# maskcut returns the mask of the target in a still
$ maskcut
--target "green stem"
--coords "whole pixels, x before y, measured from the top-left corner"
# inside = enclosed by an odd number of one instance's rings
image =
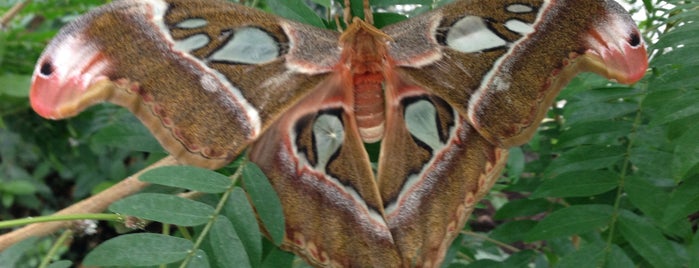
[[[614,236],[616,224],[619,216],[620,205],[624,192],[625,181],[631,162],[630,158],[631,152],[634,142],[634,136],[637,132],[639,127],[642,123],[642,105],[645,98],[642,98],[639,102],[638,109],[629,135],[629,139],[626,150],[624,162],[620,174],[616,196],[614,203],[613,214],[610,223],[609,232],[606,243],[605,250],[605,256],[604,261],[606,263],[610,256],[613,244],[612,240]]]
[[[71,237],[72,237],[73,233],[73,231],[69,229],[62,233],[62,234],[54,243],[50,249],[47,253],[43,258],[40,265],[37,267],[42,268],[46,268],[57,253],[61,246],[65,244],[66,240]]]
[[[92,213],[90,214],[78,214],[56,215],[47,216],[31,217],[21,219],[9,220],[0,222],[0,229],[13,227],[43,222],[63,221],[86,220],[95,220],[118,221],[123,221],[123,217],[121,215],[106,213]]]

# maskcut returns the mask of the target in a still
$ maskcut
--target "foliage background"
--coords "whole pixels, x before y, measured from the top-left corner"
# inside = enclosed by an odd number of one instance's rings
[[[698,1],[660,0],[629,1],[649,45],[651,68],[643,80],[631,87],[611,83],[597,76],[585,74],[577,78],[564,90],[538,133],[529,144],[512,150],[507,170],[453,245],[445,263],[448,267],[590,267],[699,267],[699,123],[699,5]],[[40,118],[29,109],[27,94],[34,64],[44,46],[62,25],[89,9],[105,2],[96,0],[62,0],[58,1],[34,1],[20,13],[0,35],[0,220],[46,215],[102,190],[164,156],[164,152],[137,120],[123,109],[110,105],[95,107],[70,120],[48,121]],[[100,222],[97,235],[76,237],[60,246],[58,253],[48,257],[79,263],[98,244],[116,234],[114,223]],[[0,254],[0,263],[21,267],[35,267],[46,255],[56,237],[30,240]],[[322,26],[333,19],[311,15],[293,1],[267,0],[256,4],[283,16]],[[259,237],[264,241],[259,257],[247,250],[251,265],[257,267],[268,265],[304,266]],[[225,267],[221,251],[204,246],[210,266]],[[431,2],[423,0],[376,0],[371,3],[376,8],[398,3],[409,4]],[[403,15],[384,12],[375,16],[379,25],[402,19]],[[158,233],[168,229],[168,225],[151,224],[147,230]],[[222,194],[209,194],[203,198],[205,203],[217,203]],[[0,1],[0,13],[8,10],[16,1]],[[329,4],[323,0],[316,0],[321,9]],[[185,228],[173,233],[187,237]],[[71,262],[55,262],[56,267],[61,267]],[[188,228],[196,235],[202,228]],[[160,188],[156,192],[173,191]]]

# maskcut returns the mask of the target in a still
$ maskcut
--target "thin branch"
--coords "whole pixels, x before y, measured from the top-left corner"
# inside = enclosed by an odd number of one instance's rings
[[[52,215],[61,215],[91,213],[98,213],[106,210],[110,204],[127,196],[135,194],[150,184],[138,180],[139,176],[145,172],[157,167],[166,166],[179,165],[173,157],[169,156],[147,167],[133,175],[128,177],[117,184],[91,197],[66,208]],[[58,222],[50,222],[30,224],[22,228],[0,236],[0,253],[14,244],[31,237],[42,237],[53,233],[61,229],[71,227],[72,221],[60,221]]]
[[[22,1],[18,2],[0,18],[0,30],[4,30],[12,19],[17,16],[22,9],[32,1],[30,0],[26,0],[28,1]]]

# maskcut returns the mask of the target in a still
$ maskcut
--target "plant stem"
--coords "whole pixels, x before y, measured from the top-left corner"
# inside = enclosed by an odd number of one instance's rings
[[[69,229],[62,233],[62,234],[54,243],[50,249],[47,253],[42,260],[41,264],[37,267],[42,268],[46,268],[57,253],[58,249],[64,244],[67,239],[73,236],[73,231]]]
[[[79,214],[57,215],[44,216],[23,218],[24,219],[19,219],[3,221],[0,222],[0,229],[37,223],[43,222],[64,221],[87,220],[95,220],[118,221],[123,221],[123,217],[121,215],[108,213],[94,213],[90,214]]]

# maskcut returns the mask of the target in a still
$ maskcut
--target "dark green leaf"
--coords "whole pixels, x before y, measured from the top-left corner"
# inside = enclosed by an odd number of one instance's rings
[[[224,175],[213,171],[201,168],[189,166],[168,166],[154,169],[146,172],[138,178],[142,181],[163,185],[182,188],[207,193],[221,193],[227,190],[232,184],[231,179]]]
[[[590,267],[600,267],[604,261],[605,253],[605,249],[604,244],[596,244],[587,244],[582,247],[578,250],[569,254],[564,256],[560,262],[555,266],[558,268],[567,268]]]
[[[211,229],[209,237],[209,241],[214,252],[215,260],[218,266],[223,268],[228,267],[242,267],[240,268],[251,267],[250,262],[246,253],[243,245],[231,223],[225,216],[219,215],[214,223]]]
[[[645,219],[628,211],[621,211],[618,223],[618,227],[622,235],[641,256],[655,267],[681,267],[684,262],[674,249],[671,243],[663,236],[661,232]]]
[[[565,152],[562,156],[553,160],[551,164],[546,170],[545,174],[549,177],[554,177],[564,173],[575,171],[585,171],[601,169],[611,166],[624,157],[624,148],[620,146],[592,145],[578,147]]]
[[[692,240],[692,242],[688,249],[689,255],[689,267],[692,268],[699,268],[699,232],[695,232],[695,234]]]
[[[546,180],[541,185],[529,198],[557,197],[566,197],[589,196],[604,193],[617,187],[619,175],[613,172],[605,170],[600,170],[596,171],[575,171],[561,174],[552,179]]]
[[[628,198],[631,202],[648,216],[660,222],[664,216],[667,203],[671,196],[661,188],[658,181],[639,176],[631,176],[626,179],[625,188]]]
[[[91,251],[85,258],[83,264],[89,266],[146,266],[164,264],[170,263],[184,259],[192,248],[193,245],[191,241],[181,238],[158,234],[144,233],[122,235],[104,242]]]
[[[612,249],[611,255],[607,259],[605,266],[607,268],[631,268],[635,267],[634,263],[627,255],[624,250],[615,244],[611,245]]]
[[[489,237],[495,240],[500,241],[506,243],[512,243],[520,241],[524,241],[528,232],[538,223],[532,220],[520,220],[518,221],[506,222],[496,227],[496,229],[492,231]]]
[[[271,9],[273,13],[288,19],[300,22],[322,28],[326,27],[325,26],[321,18],[302,1],[298,0],[267,0],[267,4]]]
[[[242,170],[243,181],[245,188],[249,194],[253,204],[266,228],[276,245],[280,245],[283,239],[285,230],[284,221],[284,217],[280,200],[267,178],[257,165],[253,163],[247,163]]]
[[[576,205],[559,210],[552,213],[545,218],[529,231],[527,237],[527,241],[544,240],[557,237],[574,235],[597,230],[598,229],[609,224],[612,216],[613,207],[608,205]]]
[[[611,145],[619,145],[621,138],[627,135],[632,128],[632,123],[628,121],[620,121],[606,120],[604,121],[592,121],[575,124],[561,134],[557,146],[560,148],[566,148],[584,145],[596,144]]]
[[[662,218],[662,222],[663,226],[669,226],[676,221],[686,219],[699,210],[699,175],[696,175],[686,180],[675,189],[667,203],[673,205],[665,207],[664,214]],[[647,199],[651,199],[650,197],[646,197]]]
[[[695,146],[686,146],[693,144],[699,144],[699,125],[694,125],[691,129],[684,133],[684,135],[675,141],[677,145],[674,152],[672,164],[673,177],[678,181],[687,175],[694,168],[699,164],[699,145]]]
[[[248,200],[245,192],[241,188],[237,187],[233,189],[233,190],[223,209],[223,214],[230,220],[234,227],[236,232],[243,244],[253,267],[258,267],[262,260],[262,243],[261,239],[262,235],[260,231],[256,216]]]
[[[214,209],[210,206],[203,203],[187,199],[172,195],[155,193],[142,193],[125,198],[114,203],[108,208],[115,213],[156,221],[183,226],[194,226],[206,223],[214,213]]]
[[[272,248],[270,252],[266,256],[261,266],[263,268],[293,267],[295,256],[291,253],[282,250],[277,248]]]
[[[504,219],[520,217],[533,215],[551,210],[554,208],[552,204],[546,200],[540,199],[517,199],[509,202],[499,209],[494,216],[495,219]]]

